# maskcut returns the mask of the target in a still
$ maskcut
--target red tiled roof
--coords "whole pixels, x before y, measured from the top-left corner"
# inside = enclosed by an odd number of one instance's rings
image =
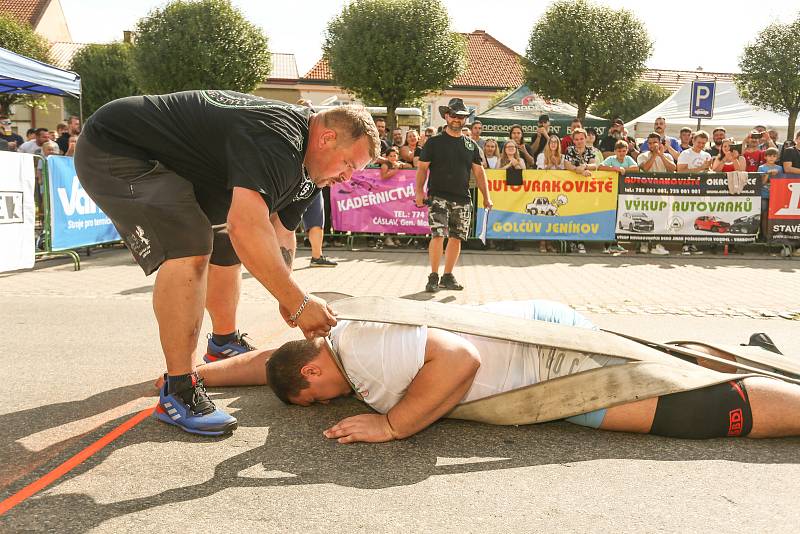
[[[468,34],[463,34],[467,39],[467,69],[457,77],[452,84],[453,87],[498,88],[516,88],[524,83],[523,70],[519,61],[519,55],[482,30],[477,30]],[[322,57],[303,78],[307,80],[322,81],[332,81],[333,77],[328,62]]]
[[[671,91],[675,91],[686,83],[696,80],[727,81],[733,81],[733,73],[727,73],[696,71],[668,70],[657,69],[649,69],[644,72],[640,78],[641,80],[651,82],[661,86]]]
[[[20,21],[25,22],[35,27],[38,23],[42,15],[48,6],[51,0],[0,0],[0,12],[10,15]]]

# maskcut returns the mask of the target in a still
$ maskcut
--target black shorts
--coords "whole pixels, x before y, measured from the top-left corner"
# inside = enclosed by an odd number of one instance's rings
[[[76,147],[75,166],[80,183],[92,199],[112,221],[138,263],[147,275],[155,271],[165,260],[186,257],[210,255],[217,241],[227,242],[216,247],[221,252],[216,259],[212,254],[211,263],[218,265],[231,265],[238,262],[224,227],[224,214],[205,213],[198,199],[193,184],[156,160],[144,160],[111,154],[96,147],[85,136],[81,136]],[[222,220],[214,220],[215,226],[213,233],[211,217]],[[227,206],[222,208],[227,214]]]

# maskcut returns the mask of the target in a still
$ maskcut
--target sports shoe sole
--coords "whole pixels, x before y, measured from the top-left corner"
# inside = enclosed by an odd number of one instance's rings
[[[315,268],[333,268],[337,266],[338,265],[332,265],[318,264],[312,263],[311,262],[310,267]]]
[[[163,410],[162,404],[158,404],[154,412],[154,416],[159,420],[170,425],[177,427],[188,433],[193,434],[207,436],[221,436],[233,432],[238,426],[238,421],[235,421],[226,425],[224,429],[216,431],[207,431],[191,429],[177,423],[170,418]]]

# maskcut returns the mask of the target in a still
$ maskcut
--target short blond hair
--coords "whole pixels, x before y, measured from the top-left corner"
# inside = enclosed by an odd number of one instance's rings
[[[342,105],[325,110],[320,113],[325,127],[334,129],[338,132],[348,135],[354,143],[362,137],[367,137],[369,146],[369,155],[372,160],[379,156],[381,147],[379,134],[372,117],[364,107],[352,105]]]

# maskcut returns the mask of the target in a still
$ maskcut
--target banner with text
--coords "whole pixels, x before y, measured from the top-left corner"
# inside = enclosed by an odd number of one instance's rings
[[[770,239],[777,240],[800,240],[800,178],[770,178],[770,193],[768,221],[768,234]]]
[[[52,251],[64,250],[106,243],[121,240],[111,221],[97,206],[84,190],[77,177],[72,157],[58,156],[49,156],[47,160],[49,189],[50,193],[51,243]]]
[[[617,173],[600,171],[588,177],[569,171],[531,170],[522,172],[522,185],[507,185],[505,170],[487,170],[486,174],[493,205],[486,226],[486,237],[490,239],[543,240],[613,240],[617,189]],[[483,199],[479,192],[476,229],[482,229],[486,210],[482,209]]]
[[[33,155],[0,151],[0,251],[0,272],[29,268],[33,267],[35,260],[35,203],[34,194],[35,180]]]
[[[619,177],[619,192],[617,214],[617,235],[619,239],[638,241],[653,240],[657,241],[722,242],[754,242],[760,224],[760,195],[762,174],[750,173],[746,176],[731,173],[729,187],[729,175],[722,173],[704,174],[674,173],[629,173]]]
[[[338,231],[366,232],[377,233],[381,232],[420,235],[428,234],[430,230],[428,223],[428,207],[417,208],[415,204],[415,193],[414,189],[416,170],[401,170],[389,178],[382,180],[379,168],[354,172],[350,181],[331,185],[331,216],[333,228]]]

